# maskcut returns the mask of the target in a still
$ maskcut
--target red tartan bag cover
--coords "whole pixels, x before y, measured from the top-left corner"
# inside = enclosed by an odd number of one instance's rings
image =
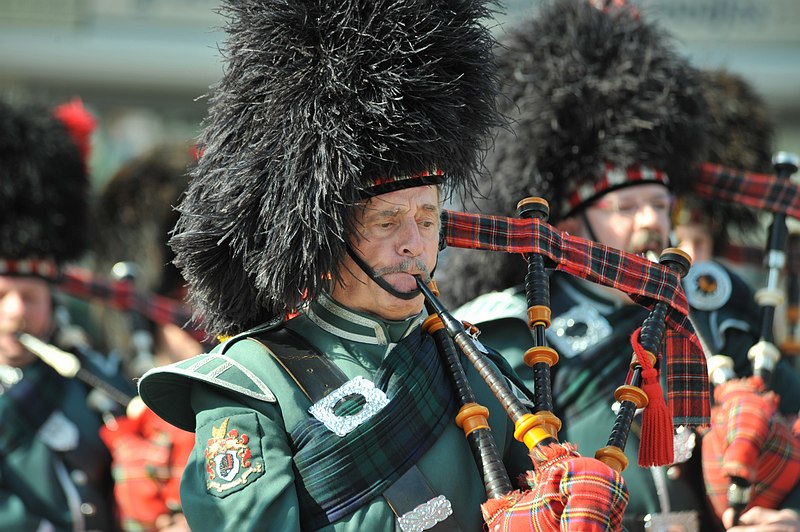
[[[764,392],[764,382],[757,376],[729,381],[717,387],[714,392],[716,404],[712,409],[711,429],[703,436],[702,453],[702,466],[707,493],[716,514],[720,518],[728,507],[727,492],[733,475],[749,480],[753,483],[749,507],[757,506],[776,509],[800,478],[800,442],[793,432],[791,423],[778,412],[779,396],[772,392]]]

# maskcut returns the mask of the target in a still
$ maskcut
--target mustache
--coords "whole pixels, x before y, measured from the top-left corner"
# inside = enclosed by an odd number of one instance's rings
[[[656,247],[660,250],[664,248],[665,244],[662,236],[658,231],[643,230],[633,234],[630,240],[628,247],[628,252],[636,253],[644,249]]]
[[[375,269],[375,274],[378,276],[382,276],[395,273],[406,273],[420,276],[424,282],[429,282],[431,279],[427,266],[420,258],[407,258],[395,265],[388,266],[381,268]]]

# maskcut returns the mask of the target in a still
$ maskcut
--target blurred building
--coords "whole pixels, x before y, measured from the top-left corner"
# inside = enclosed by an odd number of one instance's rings
[[[0,0],[0,89],[64,99],[78,94],[100,118],[100,128],[92,163],[95,180],[104,181],[120,163],[164,140],[183,140],[195,137],[206,108],[205,93],[221,74],[221,56],[217,45],[225,37],[220,28],[224,20],[217,12],[218,0]],[[744,75],[763,94],[778,125],[777,147],[800,152],[800,2],[789,0],[630,0],[672,32],[680,49],[700,68],[725,68]],[[505,13],[497,14],[497,33],[515,20],[533,14],[542,0],[507,0],[503,2]]]

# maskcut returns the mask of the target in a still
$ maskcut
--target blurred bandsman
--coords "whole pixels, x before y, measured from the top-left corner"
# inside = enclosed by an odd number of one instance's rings
[[[705,159],[709,162],[752,172],[773,173],[771,162],[773,150],[774,128],[763,100],[751,85],[739,75],[723,70],[708,70],[698,72],[705,99],[708,105],[708,151]],[[701,198],[687,190],[677,197],[673,213],[673,230],[676,243],[691,255],[695,264],[732,254],[733,244],[757,242],[762,249],[765,231],[760,223],[758,211],[738,205]]]
[[[97,199],[95,214],[94,262],[97,274],[128,280],[141,292],[181,301],[184,296],[184,280],[172,263],[173,253],[166,243],[179,215],[175,209],[188,183],[188,173],[196,160],[196,150],[188,142],[161,146],[132,160],[121,167],[104,187]],[[104,428],[101,433],[112,454],[116,496],[123,530],[139,532],[161,530],[188,530],[182,511],[179,490],[181,475],[194,442],[194,434],[168,424],[137,400],[126,417],[117,418],[117,429]],[[106,337],[106,345],[123,359],[132,375],[139,376],[147,369],[185,359],[203,352],[203,347],[192,331],[173,323],[157,323],[134,310],[120,312],[102,306],[96,316]]]
[[[54,287],[64,264],[79,257],[85,249],[88,181],[85,157],[88,152],[88,139],[94,123],[77,100],[55,110],[41,106],[0,101],[0,527],[4,530],[116,530],[110,470],[110,456],[98,433],[102,423],[100,414],[88,403],[100,404],[84,382],[105,377],[89,371],[88,362],[50,348],[57,334],[54,316]],[[45,354],[58,370],[33,353]],[[21,341],[42,349],[25,348]],[[65,377],[58,371],[83,378]]]
[[[740,205],[701,198],[686,189],[677,199],[673,212],[673,232],[678,245],[694,256],[693,265],[683,284],[692,310],[692,321],[703,339],[709,355],[723,354],[733,359],[735,373],[740,376],[752,375],[751,363],[747,355],[749,348],[758,341],[761,330],[761,314],[752,287],[732,266],[737,262],[730,259],[732,250],[746,248],[755,243],[763,250],[768,235],[766,224],[762,224],[759,212]],[[774,130],[764,102],[751,85],[741,77],[731,72],[718,70],[698,72],[704,97],[708,105],[706,161],[724,166],[759,173],[773,173],[772,160]],[[775,372],[772,387],[781,393],[781,412],[795,415],[800,408],[800,378],[790,362],[783,359]]]
[[[696,70],[676,52],[664,30],[625,5],[596,10],[585,0],[557,0],[547,3],[538,18],[512,31],[499,54],[505,96],[500,105],[515,121],[513,128],[499,131],[487,164],[494,176],[493,189],[484,191],[488,200],[477,205],[489,214],[512,215],[518,201],[528,196],[543,196],[550,204],[550,222],[566,232],[640,255],[656,255],[669,245],[673,196],[689,188],[696,163],[704,161],[708,132],[704,91]],[[621,293],[608,291],[558,271],[550,276],[552,321],[546,336],[560,356],[552,383],[557,413],[564,423],[562,434],[584,454],[605,445],[616,415],[615,388],[624,383],[630,361],[630,336],[647,314]],[[527,313],[524,259],[513,255],[476,254],[454,257],[442,269],[441,292],[468,301],[455,314],[481,328],[481,341],[499,349],[529,386],[533,386],[533,372],[522,360],[532,342]],[[675,455],[672,467],[635,467],[642,419],[637,416],[625,450],[633,464],[622,473],[632,495],[623,521],[629,530],[658,529],[711,530],[720,523],[705,499],[696,433],[678,426],[674,439]],[[721,290],[719,300],[691,300],[690,317],[704,322],[703,332],[712,331],[711,310],[735,303]],[[721,349],[735,351],[746,366],[748,349],[758,336],[723,335]]]

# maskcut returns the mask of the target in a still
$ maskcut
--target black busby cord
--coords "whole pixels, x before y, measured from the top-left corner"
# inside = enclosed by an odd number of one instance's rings
[[[405,300],[410,300],[416,297],[421,293],[419,289],[414,289],[408,292],[400,292],[393,287],[384,279],[380,276],[360,257],[358,255],[349,243],[346,247],[348,254],[352,259],[367,275],[371,279],[383,289],[395,297]]]

